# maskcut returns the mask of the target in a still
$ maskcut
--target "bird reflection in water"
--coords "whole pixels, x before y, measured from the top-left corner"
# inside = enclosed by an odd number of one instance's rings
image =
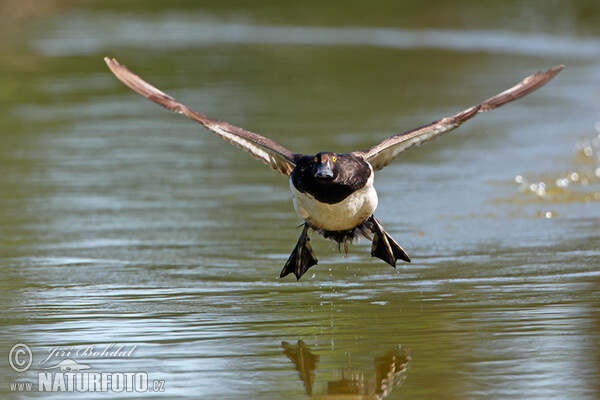
[[[313,395],[313,386],[319,361],[319,356],[312,353],[302,340],[298,340],[297,346],[282,341],[283,352],[293,363],[305,387],[307,393],[311,399],[330,399],[337,398],[341,395],[348,399],[382,399],[388,395],[394,387],[399,385],[405,378],[404,372],[408,369],[411,358],[396,348],[379,357],[374,357],[374,376],[366,378],[364,373],[353,373],[350,368],[350,361],[346,368],[340,369],[342,378],[328,381],[322,394]]]

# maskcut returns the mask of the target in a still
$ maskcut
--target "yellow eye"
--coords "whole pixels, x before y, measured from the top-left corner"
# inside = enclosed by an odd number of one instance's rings
[[[315,157],[314,160],[314,162],[318,162],[318,157]]]
[[[337,157],[335,156],[333,156],[332,159],[333,162],[336,162],[337,161]]]

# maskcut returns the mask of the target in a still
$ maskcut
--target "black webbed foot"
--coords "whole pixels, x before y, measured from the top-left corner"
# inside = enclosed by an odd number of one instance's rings
[[[309,228],[305,223],[302,232],[295,247],[281,272],[280,276],[282,278],[291,273],[295,275],[298,281],[304,273],[311,267],[316,264],[318,261],[309,243],[309,238],[307,232]]]
[[[401,246],[390,236],[385,231],[377,219],[371,216],[370,221],[372,224],[371,230],[373,234],[373,242],[371,251],[371,255],[379,258],[395,268],[397,259],[400,259],[407,262],[411,262],[411,259]]]

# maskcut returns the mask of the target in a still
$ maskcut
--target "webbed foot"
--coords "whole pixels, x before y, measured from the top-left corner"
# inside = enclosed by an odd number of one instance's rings
[[[373,242],[371,250],[371,255],[381,259],[393,267],[396,268],[396,261],[400,259],[407,262],[411,262],[411,259],[401,246],[389,235],[385,231],[377,219],[372,215],[369,220],[372,224],[371,230],[373,233]]]
[[[309,228],[307,224],[304,224],[303,230],[293,251],[292,252],[280,274],[282,278],[291,273],[295,275],[298,281],[304,273],[311,267],[316,264],[318,261],[309,243],[310,238],[309,238],[307,233]]]

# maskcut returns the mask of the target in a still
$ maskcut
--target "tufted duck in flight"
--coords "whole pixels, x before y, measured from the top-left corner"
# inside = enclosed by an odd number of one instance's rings
[[[345,154],[326,152],[310,155],[294,153],[264,136],[233,126],[225,122],[212,119],[194,111],[146,82],[113,59],[106,57],[105,61],[115,76],[134,91],[168,109],[191,118],[227,141],[249,153],[283,175],[288,176],[296,212],[304,219],[303,230],[295,247],[281,272],[280,277],[293,273],[298,280],[311,267],[317,263],[317,259],[309,243],[308,231],[311,229],[345,247],[361,235],[372,240],[371,255],[381,259],[395,268],[397,259],[410,262],[409,256],[385,230],[373,214],[379,200],[373,185],[374,173],[389,164],[396,156],[410,147],[430,140],[457,127],[478,113],[490,110],[527,95],[545,84],[563,69],[562,65],[529,76],[511,88],[452,116],[440,119],[424,126],[395,135],[368,149]]]

